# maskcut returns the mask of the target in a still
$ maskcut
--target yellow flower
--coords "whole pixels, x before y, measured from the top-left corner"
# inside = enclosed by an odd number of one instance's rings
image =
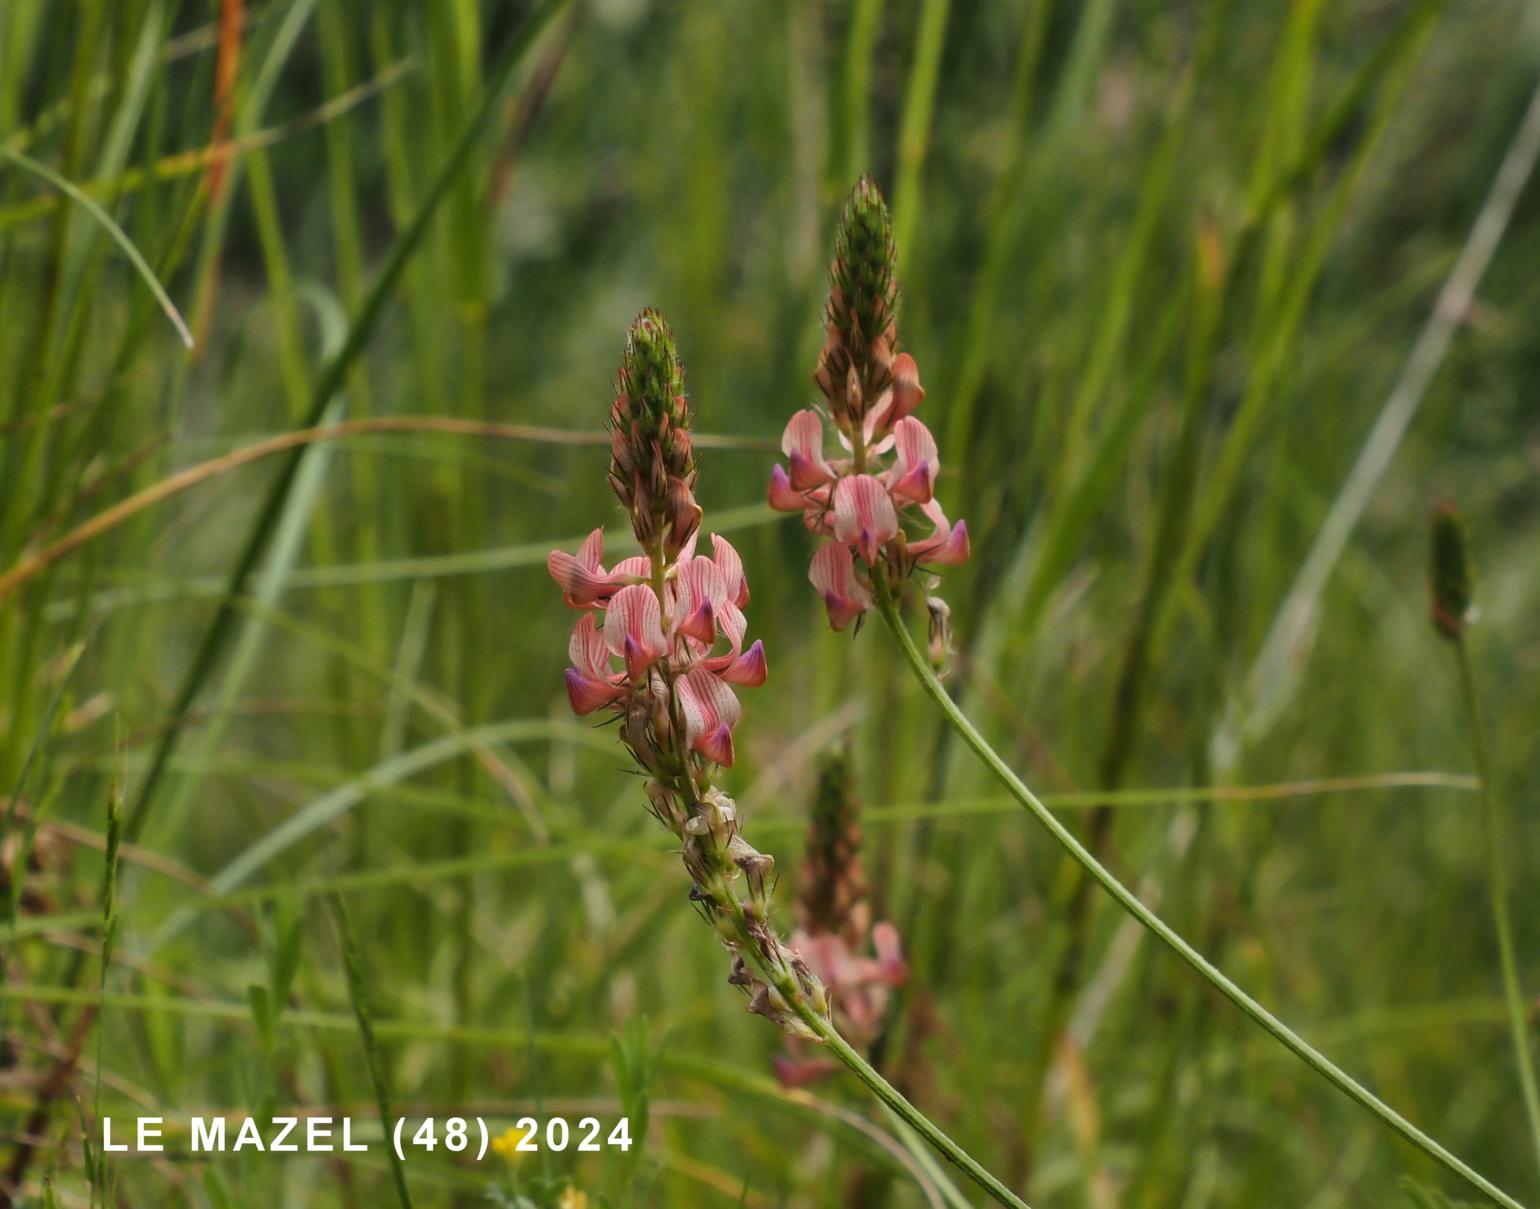
[[[492,1140],[491,1146],[494,1151],[502,1156],[511,1164],[517,1164],[530,1152],[518,1150],[519,1145],[535,1132],[531,1129],[521,1129],[516,1126],[510,1128]]]
[[[569,1185],[563,1191],[557,1203],[557,1209],[588,1209],[588,1199],[586,1194]]]

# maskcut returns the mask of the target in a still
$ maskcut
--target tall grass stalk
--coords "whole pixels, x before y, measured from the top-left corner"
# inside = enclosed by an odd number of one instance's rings
[[[1051,812],[1024,783],[955,704],[911,636],[883,579],[875,577],[879,610],[911,670],[962,740],[1015,798],[1119,905],[1165,944],[1250,1019],[1348,1097],[1379,1118],[1406,1141],[1507,1209],[1525,1209],[1522,1204],[1406,1119],[1319,1052],[1218,969],[1117,879]]]
[[[385,1134],[393,1183],[402,1209],[412,1209],[412,1200],[406,1181],[404,1165],[394,1145],[388,1144],[392,1128],[392,1110],[386,1069],[374,1026],[369,1000],[369,988],[351,920],[344,900],[338,896],[333,898],[333,915],[341,948],[348,990],[365,1056],[382,1129]]]
[[[1498,945],[1506,1013],[1536,1162],[1540,1165],[1540,1088],[1537,1083],[1529,1020],[1515,953],[1509,907],[1510,883],[1504,836],[1504,823],[1494,790],[1484,722],[1469,653],[1463,634],[1456,634],[1452,643],[1478,778],[1487,853],[1489,895]]]

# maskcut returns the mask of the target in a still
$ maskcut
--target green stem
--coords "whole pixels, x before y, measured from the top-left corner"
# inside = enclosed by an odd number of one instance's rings
[[[1501,820],[1493,790],[1483,720],[1468,652],[1462,636],[1455,638],[1454,646],[1464,702],[1469,720],[1487,840],[1490,895],[1498,943],[1506,1009],[1517,1060],[1518,1072],[1536,1157],[1540,1162],[1540,1097],[1527,1031],[1527,1020],[1514,950],[1508,905],[1509,881],[1503,845]]]
[[[1118,904],[1186,962],[1255,1023],[1350,1098],[1374,1114],[1401,1137],[1507,1209],[1524,1209],[1521,1204],[1372,1094],[1257,1002],[1146,906],[1081,844],[1004,762],[947,693],[902,622],[889,589],[880,576],[875,578],[879,609],[916,676],[958,734],[1007,789]]]
[[[809,1026],[832,1053],[883,1103],[981,1188],[997,1203],[1017,1209],[1032,1209],[949,1137],[873,1067],[839,1034],[829,1019],[804,1002],[802,996],[789,996],[789,1001],[805,1024]]]

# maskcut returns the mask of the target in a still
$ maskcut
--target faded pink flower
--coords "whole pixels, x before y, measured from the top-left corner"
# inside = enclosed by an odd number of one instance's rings
[[[897,929],[891,923],[879,922],[870,929],[870,953],[854,948],[839,934],[824,932],[812,933],[798,928],[788,941],[828,990],[837,1029],[857,1050],[867,1051],[881,1033],[892,991],[903,984],[909,976]],[[804,1087],[820,1081],[839,1068],[824,1057],[811,1057],[793,1041],[787,1054],[777,1055],[772,1062],[776,1078],[786,1088]]]

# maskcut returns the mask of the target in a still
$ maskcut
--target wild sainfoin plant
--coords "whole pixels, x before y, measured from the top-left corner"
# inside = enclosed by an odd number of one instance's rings
[[[678,837],[691,882],[690,897],[732,956],[729,982],[748,993],[750,1010],[778,1024],[795,1041],[818,1041],[919,1134],[1004,1206],[1028,1207],[889,1084],[833,1026],[826,986],[799,952],[780,938],[771,920],[772,858],[755,850],[742,835],[736,805],[717,783],[718,772],[734,762],[733,733],[742,711],[734,689],[762,685],[767,670],[761,642],[743,648],[749,592],[741,561],[729,542],[713,535],[711,557],[696,553],[703,512],[694,498],[696,470],[691,434],[692,415],[672,334],[660,315],[648,309],[631,326],[610,418],[612,437],[610,484],[627,513],[641,552],[605,568],[602,529],[594,529],[575,554],[552,551],[547,564],[569,607],[581,611],[570,642],[566,683],[571,706],[580,716],[606,709],[618,718],[620,738],[646,776],[646,792],[653,814]]]
[[[933,493],[939,464],[934,438],[913,415],[924,397],[916,365],[897,349],[895,252],[883,197],[869,178],[863,178],[851,193],[840,218],[826,311],[827,335],[814,376],[827,408],[798,411],[787,425],[782,446],[788,464],[773,468],[768,501],[782,511],[800,512],[809,531],[833,538],[815,551],[808,576],[823,598],[832,628],[839,630],[873,610],[879,613],[913,675],[964,744],[1084,871],[1123,909],[1279,1044],[1412,1145],[1507,1209],[1523,1209],[1521,1203],[1386,1104],[1258,1002],[1138,898],[1027,786],[950,696],[933,666],[948,647],[947,608],[933,596],[928,601],[931,623],[930,659],[920,651],[899,608],[904,589],[916,568],[958,565],[969,556],[966,525],[949,525]],[[1456,589],[1442,605],[1435,595],[1435,622],[1446,636],[1455,637],[1460,593]],[[969,1173],[1006,1203],[1021,1203],[987,1174]],[[832,425],[843,455],[826,456],[827,422]],[[945,1136],[926,1132],[926,1137],[945,1151]],[[928,520],[929,533],[905,528]],[[1540,1092],[1531,1098],[1540,1121]],[[1435,533],[1435,568],[1440,557]]]
[[[742,835],[736,804],[716,785],[718,771],[734,763],[733,733],[742,711],[734,688],[760,686],[767,676],[762,642],[744,647],[749,590],[740,558],[728,541],[713,534],[711,556],[696,553],[703,511],[695,500],[696,465],[691,438],[692,414],[673,337],[661,314],[647,309],[630,328],[610,418],[612,441],[609,483],[626,512],[641,552],[604,568],[602,528],[595,528],[575,554],[553,550],[547,564],[569,607],[581,611],[570,641],[566,686],[573,710],[583,716],[606,708],[618,716],[620,738],[646,776],[645,789],[653,815],[679,837],[692,885],[690,896],[733,956],[730,982],[748,991],[750,1008],[797,1037],[816,1038],[806,1018],[828,1016],[827,992],[806,963],[778,937],[769,915],[773,859],[755,850]]]

